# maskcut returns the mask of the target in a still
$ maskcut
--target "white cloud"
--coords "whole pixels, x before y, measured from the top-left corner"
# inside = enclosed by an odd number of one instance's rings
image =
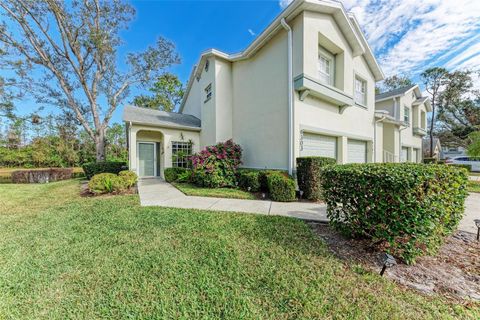
[[[279,4],[282,9],[286,8],[293,0],[279,0]]]
[[[257,34],[251,29],[246,30],[248,31],[251,36],[255,36]]]
[[[480,68],[480,0],[343,0],[343,4],[347,10],[353,12],[359,21],[373,50],[384,71],[387,76],[399,73],[406,73],[414,76],[429,66],[444,66],[451,69],[464,68]],[[279,0],[280,6],[284,9],[291,1],[289,0]]]

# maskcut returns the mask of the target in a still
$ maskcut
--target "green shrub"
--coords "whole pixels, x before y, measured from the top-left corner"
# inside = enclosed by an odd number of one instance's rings
[[[101,173],[93,176],[90,180],[88,184],[89,191],[95,194],[111,193],[118,192],[122,191],[126,189],[125,180],[121,177],[115,174],[111,173]]]
[[[283,202],[295,201],[296,199],[295,181],[291,178],[279,172],[272,172],[267,175],[267,182],[270,196],[271,200]]]
[[[190,157],[193,168],[193,182],[199,186],[212,188],[223,187],[231,187],[235,186],[236,180],[236,173],[238,168],[241,163],[242,148],[231,140],[211,146],[206,147],[198,153]]]
[[[324,157],[298,157],[297,160],[297,180],[299,189],[303,192],[303,197],[310,200],[319,200],[322,198],[321,179],[321,174],[322,168],[328,165],[332,165],[336,164],[336,159],[332,158]]]
[[[119,172],[118,176],[123,179],[125,187],[128,188],[129,188],[133,187],[136,183],[138,179],[137,174],[129,170],[124,170]]]
[[[94,175],[101,173],[110,173],[117,174],[121,171],[127,169],[126,163],[119,161],[103,161],[101,162],[97,162],[87,163],[82,166],[84,172],[86,177],[90,180]]]
[[[164,173],[165,181],[170,183],[172,182],[176,182],[178,178],[179,175],[182,174],[188,170],[188,169],[180,167],[173,167],[169,168],[164,169]]]
[[[434,158],[426,157],[423,159],[423,163],[428,164],[434,164],[438,162],[438,159],[433,157]]]
[[[469,172],[473,171],[472,170],[472,165],[464,164],[458,164],[452,163],[454,164],[447,164],[450,166],[454,167],[463,168],[467,170]]]
[[[182,183],[187,183],[192,181],[192,175],[193,173],[191,169],[188,169],[183,172],[182,172],[177,175],[177,180],[175,181]]]
[[[421,255],[435,253],[445,236],[453,232],[463,216],[464,203],[468,178],[466,170],[444,165],[403,164],[356,164],[329,166],[322,170],[322,185],[327,206],[327,215],[333,227],[352,237],[365,237],[384,246],[386,250],[409,263],[415,262],[415,258]]]
[[[282,175],[286,177],[289,177],[287,173],[285,171],[277,170],[260,170],[259,172],[259,176],[260,190],[264,192],[269,192],[269,188],[267,179],[270,174],[278,174]]]
[[[238,183],[239,187],[247,191],[256,192],[260,191],[260,171],[254,170],[239,170],[238,175]]]

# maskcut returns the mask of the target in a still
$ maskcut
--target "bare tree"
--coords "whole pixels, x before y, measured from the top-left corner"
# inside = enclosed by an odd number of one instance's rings
[[[160,37],[154,46],[148,47],[144,52],[128,54],[126,58],[126,68],[117,67],[117,51],[122,42],[119,35],[122,30],[127,28],[135,13],[133,7],[119,0],[75,0],[71,1],[47,0],[2,0],[0,4],[0,13],[4,18],[0,28],[0,51],[7,53],[0,56],[1,61],[24,70],[32,67],[34,71],[24,75],[24,83],[28,83],[30,92],[41,102],[58,106],[62,111],[73,113],[88,135],[95,142],[97,162],[105,159],[106,129],[114,111],[127,97],[132,86],[148,87],[168,66],[180,62],[172,43]],[[38,76],[37,68],[42,75]]]
[[[448,73],[446,69],[438,67],[434,67],[428,69],[421,73],[421,77],[423,81],[425,86],[425,90],[430,94],[430,98],[432,107],[432,113],[430,121],[429,135],[430,139],[430,157],[433,157],[433,140],[434,128],[436,117],[436,108],[441,98],[441,90],[445,83]]]

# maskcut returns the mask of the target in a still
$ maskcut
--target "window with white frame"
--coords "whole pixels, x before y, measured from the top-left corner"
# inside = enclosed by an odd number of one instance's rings
[[[408,123],[409,125],[410,121],[410,109],[408,107],[404,106],[404,122]]]
[[[192,143],[188,142],[184,142],[174,141],[172,143],[172,167],[179,167],[186,168],[190,167],[190,163],[191,163],[189,158],[192,154]]]
[[[366,90],[367,85],[366,81],[361,78],[357,76],[355,76],[355,102],[366,106],[367,104],[366,96],[367,94],[367,88]]]
[[[334,85],[335,60],[333,55],[329,52],[321,47],[319,47],[318,64],[318,74],[320,82],[324,84],[330,85]]]
[[[205,88],[204,92],[205,90],[205,101],[203,102],[206,102],[211,99],[212,95],[212,85],[210,84]]]

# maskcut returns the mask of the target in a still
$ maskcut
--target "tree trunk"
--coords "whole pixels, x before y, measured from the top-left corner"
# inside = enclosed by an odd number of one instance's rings
[[[106,152],[105,129],[98,129],[96,134],[95,136],[96,156],[96,161],[98,162],[105,161],[106,157],[106,155],[105,157]]]

